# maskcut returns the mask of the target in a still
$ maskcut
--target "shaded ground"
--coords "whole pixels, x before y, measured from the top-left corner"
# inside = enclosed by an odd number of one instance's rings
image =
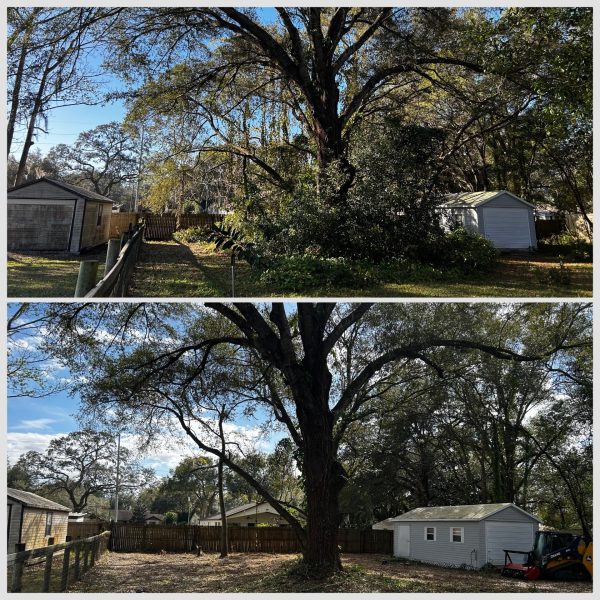
[[[45,298],[56,297],[73,297],[75,290],[79,268],[79,261],[84,260],[98,260],[100,264],[98,270],[98,281],[103,277],[106,252],[106,244],[84,254],[76,255],[60,252],[9,252],[7,263],[7,291],[8,297],[41,297]]]
[[[107,553],[92,570],[85,575],[82,581],[70,588],[71,592],[119,593],[126,592],[168,592],[172,593],[209,592],[534,592],[592,592],[592,582],[557,582],[549,581],[527,582],[504,578],[497,573],[487,574],[392,561],[384,555],[343,555],[345,572],[335,577],[319,582],[310,581],[299,574],[296,555],[257,554],[233,554],[225,559],[219,559],[217,554],[208,554],[198,557],[193,554],[165,554]]]
[[[592,263],[565,263],[565,268],[571,279],[570,285],[550,285],[544,281],[545,275],[549,270],[558,268],[558,258],[535,255],[505,255],[500,257],[498,267],[494,272],[481,277],[465,277],[459,280],[413,280],[409,282],[389,281],[366,288],[358,286],[354,288],[310,289],[294,293],[263,284],[260,280],[260,273],[243,261],[238,261],[236,268],[235,297],[242,297],[321,296],[334,297],[521,297],[540,296],[545,297],[592,296]],[[160,242],[148,242],[144,246],[130,291],[130,296],[147,297],[231,297],[231,271],[229,254],[215,252],[211,244],[183,244],[173,241]]]

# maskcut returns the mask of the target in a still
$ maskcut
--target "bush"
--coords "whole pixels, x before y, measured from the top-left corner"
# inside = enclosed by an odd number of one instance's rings
[[[294,292],[300,292],[307,289],[341,287],[357,287],[373,285],[376,281],[375,276],[370,268],[361,263],[349,263],[342,259],[331,259],[307,255],[288,257],[281,257],[274,259],[269,267],[260,276],[261,281],[278,289]]]
[[[566,232],[559,234],[555,234],[540,241],[538,245],[539,250],[546,254],[557,256],[561,256],[570,260],[587,261],[591,261],[593,257],[593,245],[585,240],[576,237]]]
[[[182,229],[173,233],[173,238],[177,241],[181,243],[195,243],[203,241],[207,241],[210,231],[208,228],[198,226],[185,229]]]
[[[417,257],[430,265],[448,270],[456,270],[464,274],[470,274],[478,272],[489,272],[494,268],[497,258],[497,252],[492,243],[481,235],[467,232],[464,228],[459,228],[440,238],[435,237],[424,242],[421,248],[417,249]]]

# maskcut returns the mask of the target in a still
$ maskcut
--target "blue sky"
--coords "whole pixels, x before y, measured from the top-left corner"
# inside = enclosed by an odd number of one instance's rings
[[[67,389],[41,397],[9,397],[7,405],[7,457],[12,464],[19,456],[30,450],[44,452],[50,440],[80,428],[76,416],[80,409],[80,398],[76,395],[71,395]],[[182,434],[181,438],[157,439],[154,447],[143,455],[143,462],[154,469],[157,475],[164,476],[185,456],[191,456],[198,453],[196,447]],[[258,410],[256,418],[242,417],[228,425],[234,436],[242,435],[248,438],[251,447],[264,451],[270,451],[285,434],[281,431],[274,432],[267,436],[259,430],[262,414]],[[53,387],[59,382],[68,380],[71,374],[52,359],[37,366],[45,372],[44,382]],[[28,336],[16,336],[16,342],[25,344],[32,357],[37,358],[36,343],[41,337],[37,331]],[[137,441],[133,435],[125,435],[123,444],[133,450],[137,449]],[[8,314],[9,318],[16,311],[17,304],[9,304]]]
[[[85,105],[71,106],[52,109],[49,113],[48,134],[38,133],[34,147],[45,154],[54,146],[62,143],[70,145],[74,143],[80,133],[92,129],[96,126],[114,121],[122,121],[126,114],[126,108],[123,101],[115,101],[108,104],[92,106]],[[126,89],[118,77],[105,72],[101,77],[103,84],[99,89],[102,95],[109,91],[120,91]],[[277,16],[274,8],[259,8],[258,11],[265,23],[273,22]],[[90,68],[97,69],[103,60],[99,52],[90,56],[88,60]],[[20,147],[15,143],[15,149],[20,151]],[[18,131],[16,136],[18,140]]]

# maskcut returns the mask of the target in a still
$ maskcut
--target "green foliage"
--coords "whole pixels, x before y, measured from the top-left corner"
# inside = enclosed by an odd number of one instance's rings
[[[208,241],[210,234],[210,230],[206,227],[196,226],[198,227],[193,227],[179,230],[173,233],[173,238],[177,241],[183,243],[194,243]]]
[[[134,506],[132,512],[132,516],[131,521],[135,523],[145,523],[147,510],[146,506],[142,503],[138,501]]]
[[[308,255],[287,257],[280,257],[273,260],[268,268],[264,270],[260,277],[261,282],[279,289],[294,292],[315,289],[327,289],[345,287],[359,287],[372,285],[375,281],[373,270],[361,262],[352,262],[342,259],[326,258]]]
[[[166,525],[170,525],[178,523],[177,522],[177,513],[172,511],[168,511],[164,514],[165,518],[164,522]]]
[[[245,240],[243,232],[235,226],[224,224],[214,224],[208,235],[207,240],[214,243],[217,250],[225,251],[229,251],[237,257],[245,260],[252,266],[258,266],[262,264],[261,257],[257,252],[254,244]]]
[[[538,242],[538,247],[543,253],[580,261],[591,261],[593,257],[593,245],[590,243],[567,232],[555,234]]]
[[[497,252],[492,243],[481,235],[467,232],[464,228],[459,228],[440,238],[430,238],[416,250],[418,258],[428,264],[450,271],[455,270],[465,274],[469,274],[489,272],[496,266]]]

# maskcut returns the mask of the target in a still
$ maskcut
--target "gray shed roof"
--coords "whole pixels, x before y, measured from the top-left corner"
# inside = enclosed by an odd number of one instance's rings
[[[7,488],[7,496],[12,499],[22,504],[27,507],[67,512],[67,513],[71,511],[71,509],[33,493],[25,491],[13,489],[14,488]]]
[[[13,192],[12,191],[36,184],[43,181],[56,186],[67,191],[69,191],[81,197],[89,199],[114,204],[112,199],[80,186],[46,177],[42,177],[33,181],[27,182],[15,187],[8,189],[8,193]]]
[[[408,521],[481,521],[509,507],[513,507],[536,521],[541,522],[539,519],[512,503],[496,503],[494,504],[460,505],[454,506],[422,507],[414,509],[391,519],[393,522]]]
[[[238,506],[226,511],[226,516],[232,516],[239,513],[259,506],[263,504],[269,504],[263,501],[264,502],[253,502]],[[219,513],[209,516],[205,520],[221,520],[221,514]]]
[[[475,208],[484,204],[503,194],[506,194],[519,201],[529,206],[533,207],[533,205],[519,197],[505,190],[497,190],[495,191],[465,192],[465,193],[450,194],[444,203],[439,206],[446,208]]]

